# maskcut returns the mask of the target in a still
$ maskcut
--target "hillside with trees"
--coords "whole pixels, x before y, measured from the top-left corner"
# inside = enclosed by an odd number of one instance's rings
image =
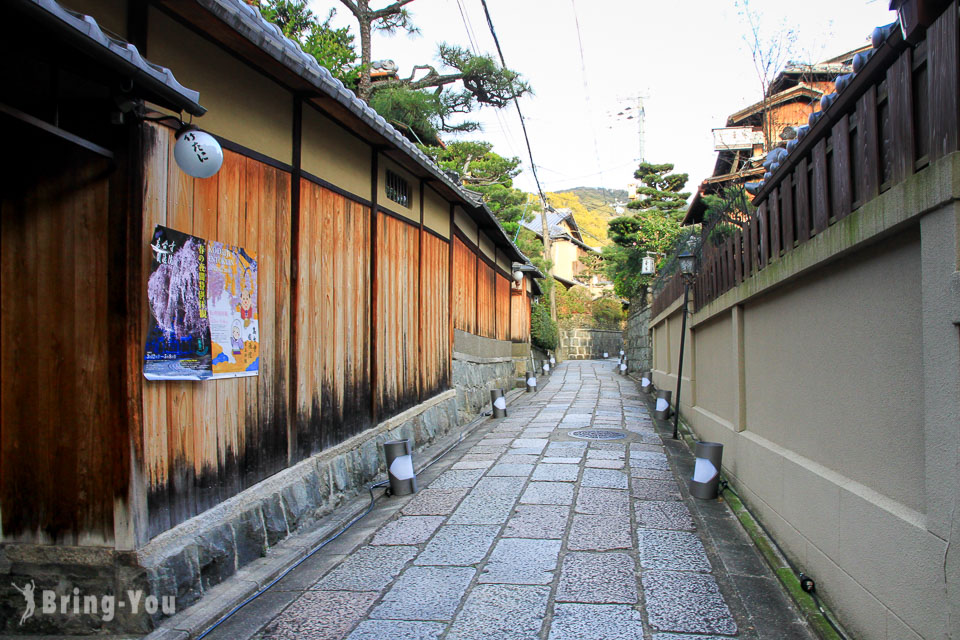
[[[572,210],[575,218],[584,236],[584,240],[587,244],[599,248],[610,243],[607,230],[609,220],[618,217],[614,202],[627,202],[627,192],[623,190],[588,187],[579,187],[564,191],[546,193],[549,204],[556,208],[568,208]]]

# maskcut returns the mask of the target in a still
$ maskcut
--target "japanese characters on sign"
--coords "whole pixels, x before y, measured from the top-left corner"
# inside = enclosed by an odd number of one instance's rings
[[[153,380],[198,380],[257,375],[259,367],[259,318],[257,302],[257,258],[240,247],[205,240],[158,225],[155,230],[151,247],[153,259],[147,294],[150,311],[143,372],[146,378]]]

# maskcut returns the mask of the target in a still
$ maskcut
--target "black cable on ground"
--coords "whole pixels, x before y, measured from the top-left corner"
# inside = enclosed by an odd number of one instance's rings
[[[373,489],[389,485],[389,479],[367,486],[370,496],[370,502],[366,509],[347,524],[334,535],[320,543],[303,557],[283,571],[266,585],[234,607],[198,636],[195,640],[202,640],[244,607],[258,598],[313,555],[338,538],[355,524],[371,512],[376,500]],[[463,442],[465,433],[473,429],[480,421],[490,416],[492,412],[486,412],[481,414],[462,429],[456,442],[436,456],[429,462],[418,470],[418,474],[423,472],[438,461]]]

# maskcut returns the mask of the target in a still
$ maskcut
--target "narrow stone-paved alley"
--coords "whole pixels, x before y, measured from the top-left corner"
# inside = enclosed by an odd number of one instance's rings
[[[373,513],[209,636],[217,638],[348,638],[352,640],[503,639],[540,638],[555,640],[593,638],[672,640],[731,638],[812,638],[743,534],[723,520],[724,505],[713,502],[714,513],[702,516],[685,492],[633,379],[616,375],[613,361],[572,361],[560,365],[551,377],[542,379],[539,393],[518,397],[503,420],[490,420],[422,475],[417,495],[382,499]],[[731,539],[718,541],[703,531],[707,519],[716,519]],[[620,439],[579,439],[570,433],[586,429],[582,436],[620,435]]]

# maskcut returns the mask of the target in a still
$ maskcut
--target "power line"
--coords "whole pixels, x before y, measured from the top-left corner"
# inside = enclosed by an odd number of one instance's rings
[[[576,31],[581,64],[582,79],[584,88],[584,96],[593,142],[595,156],[601,179],[601,183],[605,181],[602,168],[596,131],[593,120],[590,99],[590,93],[586,65],[579,20],[575,4],[575,0],[571,0],[571,6],[573,13]],[[603,195],[604,203],[607,204],[605,188],[601,187],[601,192]]]
[[[545,213],[547,206],[547,202],[546,197],[541,187],[533,157],[531,144],[522,112],[517,96],[515,94],[513,98],[519,117],[530,161],[531,169]],[[487,22],[497,50],[503,69],[507,68],[497,34],[495,30],[486,0],[481,0]],[[545,239],[545,244],[548,240],[549,239]]]
[[[472,50],[475,56],[479,56],[480,52],[479,39],[476,34],[469,16],[469,12],[464,5],[464,0],[455,0]],[[499,109],[494,109],[494,113],[500,125],[500,129],[503,134],[512,154],[515,151],[516,143],[510,130],[509,125],[502,114]]]

